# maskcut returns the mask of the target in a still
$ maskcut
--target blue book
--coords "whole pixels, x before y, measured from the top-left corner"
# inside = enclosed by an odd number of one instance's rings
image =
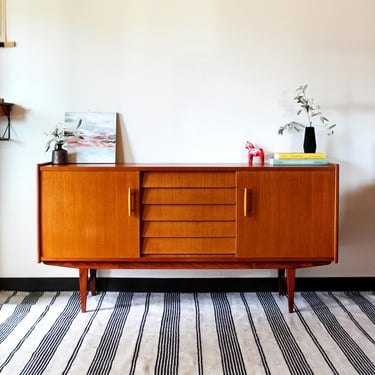
[[[300,165],[313,165],[317,166],[326,165],[329,163],[327,159],[274,159],[272,158],[268,160],[270,164],[275,166]]]

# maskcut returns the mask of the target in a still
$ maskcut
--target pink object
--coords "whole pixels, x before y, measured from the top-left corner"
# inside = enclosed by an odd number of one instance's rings
[[[250,166],[253,165],[253,157],[259,157],[260,159],[260,164],[263,165],[264,165],[264,152],[262,148],[258,148],[248,141],[247,140],[245,148],[248,149],[248,163]]]

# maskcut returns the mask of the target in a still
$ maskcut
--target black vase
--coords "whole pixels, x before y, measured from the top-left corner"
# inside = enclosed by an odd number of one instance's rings
[[[60,165],[67,164],[68,160],[68,155],[67,150],[63,149],[62,147],[63,145],[59,143],[58,142],[55,146],[54,150],[52,152],[52,164],[56,165]]]
[[[303,148],[305,153],[315,153],[316,151],[316,145],[315,128],[313,127],[306,127],[305,130]]]

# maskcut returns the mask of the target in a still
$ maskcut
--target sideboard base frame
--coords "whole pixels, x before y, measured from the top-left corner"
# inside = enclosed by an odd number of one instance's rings
[[[135,261],[119,262],[114,263],[110,262],[73,262],[69,261],[63,262],[54,262],[44,261],[46,265],[60,266],[64,267],[75,268],[79,269],[79,283],[81,306],[81,311],[86,312],[88,288],[92,296],[97,294],[96,286],[97,272],[98,269],[191,269],[278,269],[278,291],[280,295],[287,295],[288,299],[288,309],[289,313],[293,313],[296,269],[303,268],[321,266],[330,264],[331,260],[291,262],[252,262],[246,261],[233,263],[235,262],[180,262],[174,261],[166,262],[164,258],[163,261],[154,260],[151,262],[139,262]]]

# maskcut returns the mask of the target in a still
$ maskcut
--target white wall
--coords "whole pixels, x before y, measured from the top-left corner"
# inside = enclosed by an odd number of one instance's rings
[[[331,266],[297,271],[297,276],[375,276],[375,2],[371,0],[108,0],[12,0],[7,2],[8,39],[17,43],[16,48],[0,49],[0,97],[16,104],[12,116],[12,141],[0,143],[0,277],[76,276],[76,271],[36,263],[36,164],[51,159],[44,151],[46,132],[63,120],[65,111],[117,111],[120,119],[118,162],[246,162],[244,143],[249,140],[264,147],[267,152],[300,150],[302,134],[277,135],[278,126],[295,119],[294,89],[304,83],[310,84],[310,93],[321,106],[327,117],[339,124],[333,137],[318,132],[318,151],[327,152],[331,160],[340,163],[340,262]],[[231,276],[274,275],[274,271],[243,271],[172,272],[167,275]],[[108,275],[165,275],[167,271],[104,271]]]

